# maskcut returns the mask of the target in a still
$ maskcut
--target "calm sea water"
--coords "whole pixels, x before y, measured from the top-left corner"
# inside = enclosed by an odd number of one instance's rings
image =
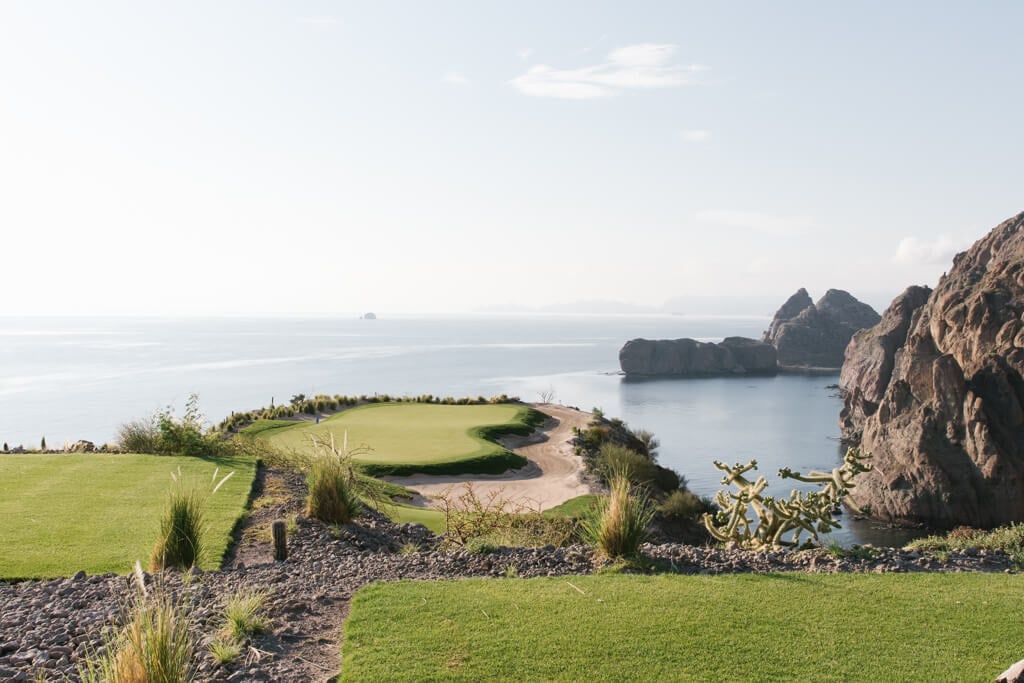
[[[758,337],[769,321],[765,318],[475,316],[459,318],[348,319],[336,318],[254,319],[8,319],[0,321],[0,441],[36,447],[44,435],[50,447],[82,438],[99,443],[114,440],[118,425],[171,405],[180,413],[188,394],[197,393],[207,418],[214,423],[233,411],[286,402],[293,394],[494,395],[505,393],[535,402],[544,391],[554,391],[555,401],[589,410],[592,406],[653,432],[661,440],[660,461],[686,475],[692,489],[708,496],[719,488],[720,474],[711,464],[714,459],[731,463],[756,458],[762,472],[772,481],[779,467],[832,469],[841,459],[837,419],[840,403],[832,388],[836,375],[631,381],[618,374],[618,348],[634,337],[718,339],[732,335]],[[906,534],[844,519],[844,529],[835,536],[842,542],[901,543]],[[774,493],[788,493],[790,485],[775,485]]]

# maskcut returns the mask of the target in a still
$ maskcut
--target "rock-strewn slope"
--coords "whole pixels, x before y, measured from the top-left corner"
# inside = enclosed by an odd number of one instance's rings
[[[772,373],[776,371],[776,352],[771,345],[751,339],[740,337],[728,337],[718,344],[698,341],[687,338],[671,340],[658,340],[636,339],[628,341],[619,352],[620,368],[629,376],[677,376],[692,377],[755,373]]]
[[[941,527],[964,525],[988,527],[1024,519],[1024,258],[1024,213],[1002,223],[955,260],[952,268],[933,291],[913,286],[894,300],[880,324],[855,336],[847,350],[840,383],[845,398],[841,422],[844,438],[861,442],[862,451],[874,454],[874,470],[862,476],[852,494],[853,501],[879,518],[905,523],[921,523]]]
[[[852,336],[860,329],[872,326],[879,322],[879,316],[873,309],[843,290],[831,289],[814,305],[806,290],[801,288],[785,302],[775,315],[769,329],[764,334],[762,341],[773,345],[777,350],[779,366],[783,368],[802,369],[839,369],[843,362],[843,353]]]

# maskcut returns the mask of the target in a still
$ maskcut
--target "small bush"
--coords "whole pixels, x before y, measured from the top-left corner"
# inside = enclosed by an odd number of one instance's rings
[[[264,591],[254,590],[240,590],[228,597],[223,610],[223,622],[221,633],[225,640],[233,640],[238,641],[250,635],[263,632],[269,628],[271,622],[262,612],[268,594]]]
[[[610,482],[608,496],[602,498],[599,503],[599,514],[595,519],[584,523],[584,529],[588,538],[602,554],[610,558],[629,557],[636,555],[640,545],[646,540],[647,528],[653,517],[653,510],[645,494],[634,494],[629,478],[618,474]]]
[[[649,485],[653,483],[657,476],[656,466],[646,457],[635,451],[624,446],[611,443],[605,443],[599,448],[597,467],[602,479],[609,484],[617,477],[625,477],[634,485]]]
[[[193,662],[195,645],[189,633],[193,618],[183,601],[174,599],[166,590],[159,586],[151,592],[146,589],[140,567],[136,564],[136,579],[138,590],[134,603],[129,607],[124,627],[114,636],[108,639],[102,652],[90,657],[79,667],[79,676],[84,683],[174,683],[193,680]]]
[[[199,563],[204,551],[203,540],[203,502],[197,489],[177,485],[172,489],[160,525],[160,534],[150,559],[150,571],[158,571],[172,567],[186,569]]]
[[[480,537],[476,537],[471,539],[466,543],[465,548],[466,551],[473,554],[484,555],[491,554],[497,551],[498,547],[495,543],[491,542],[485,538]]]
[[[675,520],[691,520],[696,518],[700,515],[711,511],[713,504],[709,499],[701,498],[689,491],[675,490],[658,506],[658,512]]]
[[[238,642],[231,640],[214,639],[209,646],[209,650],[211,655],[218,664],[225,665],[234,663],[241,655],[241,646]]]
[[[346,432],[340,450],[336,445],[333,432],[329,442],[323,442],[314,436],[312,440],[314,453],[306,474],[308,488],[307,501],[307,513],[312,517],[328,524],[348,524],[361,512],[361,495],[377,504],[386,486],[374,486],[375,481],[359,472],[354,462],[355,456],[370,449],[362,446],[350,451]]]
[[[150,564],[151,571],[159,571],[173,567],[185,570],[200,563],[205,551],[203,537],[205,533],[204,513],[206,496],[197,486],[186,484],[179,469],[176,475],[172,473],[173,482],[160,524],[160,533],[151,555]],[[214,471],[212,480],[213,486],[211,493],[215,493],[234,473],[230,473],[217,482],[219,469]]]
[[[307,499],[307,513],[312,517],[328,524],[348,524],[359,514],[361,506],[357,495],[353,489],[348,472],[342,464],[329,458],[317,458],[307,473],[308,492]]]
[[[131,453],[153,454],[158,452],[159,431],[153,418],[146,420],[137,420],[123,424],[119,427],[117,445],[120,450]]]
[[[1012,555],[1024,556],[1024,524],[1013,524],[987,531],[965,527],[958,527],[945,535],[931,536],[913,541],[905,548],[917,551],[940,551],[963,550],[970,548],[993,550],[1000,550]]]

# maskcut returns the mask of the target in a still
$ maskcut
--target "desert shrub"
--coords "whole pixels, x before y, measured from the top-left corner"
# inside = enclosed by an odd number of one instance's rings
[[[224,640],[216,638],[209,643],[209,651],[214,660],[219,664],[225,665],[234,663],[241,655],[242,649],[241,644],[233,640]]]
[[[187,484],[182,477],[180,467],[177,473],[172,473],[172,485],[160,523],[160,533],[151,555],[150,564],[151,572],[173,567],[186,569],[202,561],[205,550],[204,540],[205,530],[204,513],[207,495],[196,486]],[[214,470],[211,493],[215,493],[234,473],[229,473],[217,483],[216,479],[220,470]]]
[[[449,491],[437,496],[445,516],[446,527],[444,547],[464,547],[468,549],[471,545],[533,547],[548,545],[561,546],[573,541],[577,535],[578,525],[576,520],[565,517],[550,517],[543,515],[539,509],[520,502],[515,502],[503,497],[500,490],[493,490],[483,495],[478,494],[470,483],[465,483],[460,495]]]
[[[361,506],[346,470],[340,462],[327,458],[318,458],[311,466],[307,474],[308,491],[307,500],[307,513],[312,517],[326,523],[339,524],[348,524],[359,514]]]
[[[124,452],[150,454],[158,452],[159,430],[154,418],[137,420],[122,424],[118,429],[117,447]]]
[[[648,524],[652,521],[654,510],[644,492],[635,492],[628,477],[618,474],[609,483],[609,494],[599,499],[597,516],[593,519],[584,521],[584,531],[587,538],[604,555],[610,558],[629,557],[636,555],[640,546],[646,538]]]
[[[966,527],[957,527],[945,535],[937,535],[915,540],[906,546],[908,550],[943,552],[973,548],[991,550],[1000,550],[1018,557],[1024,557],[1024,524],[1012,524],[987,531]]]
[[[657,511],[663,515],[675,520],[689,520],[712,510],[713,504],[708,498],[702,498],[691,492],[677,489],[667,496],[657,507]]]
[[[270,621],[263,612],[268,593],[260,590],[243,589],[235,592],[226,598],[222,613],[222,625],[220,631],[220,635],[224,641],[228,642],[232,640],[239,641],[248,636],[266,631],[270,625]]]
[[[160,585],[147,590],[141,568],[136,564],[136,594],[126,611],[125,625],[114,635],[108,638],[103,649],[89,657],[79,667],[78,674],[83,683],[176,683],[193,680],[195,645],[189,632],[194,619],[183,599],[176,599]]]
[[[473,554],[485,555],[495,553],[499,546],[487,539],[482,537],[475,537],[470,539],[465,546],[465,550]]]
[[[619,476],[625,477],[634,485],[646,485],[653,484],[657,476],[656,466],[648,458],[633,450],[626,447],[612,443],[604,443],[599,450],[597,460],[597,470],[603,480],[608,483]]]
[[[347,431],[342,444],[338,449],[332,432],[328,443],[312,437],[314,452],[306,474],[308,488],[306,512],[312,517],[328,524],[348,524],[361,512],[360,494],[363,493],[372,498],[377,491],[369,486],[368,477],[363,476],[354,463],[354,456],[366,449],[362,447],[351,451],[347,448]]]

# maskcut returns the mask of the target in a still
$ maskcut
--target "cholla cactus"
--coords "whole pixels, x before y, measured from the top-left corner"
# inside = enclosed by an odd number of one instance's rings
[[[850,448],[846,454],[842,465],[828,473],[813,471],[804,476],[785,467],[779,471],[779,476],[804,482],[823,485],[822,490],[803,494],[793,489],[788,499],[762,495],[768,481],[762,476],[753,481],[746,477],[746,473],[757,468],[756,459],[744,465],[737,464],[731,467],[715,460],[714,466],[726,473],[721,484],[737,486],[738,492],[718,491],[715,501],[721,510],[715,515],[703,514],[702,521],[712,537],[723,542],[735,542],[748,549],[761,550],[777,547],[791,547],[800,545],[800,535],[805,531],[816,541],[819,533],[825,533],[841,526],[832,517],[834,510],[843,500],[852,487],[855,476],[872,468],[866,461],[872,456],[861,455],[858,449]],[[792,538],[785,538],[792,531]]]

